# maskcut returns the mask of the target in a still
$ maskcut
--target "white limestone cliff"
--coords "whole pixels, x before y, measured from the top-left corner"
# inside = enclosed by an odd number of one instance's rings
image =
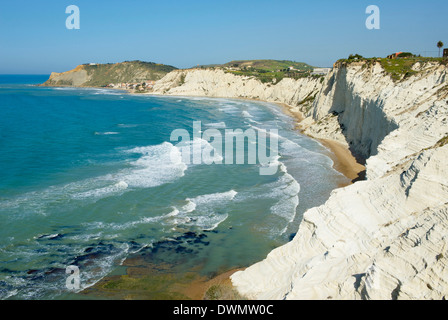
[[[209,69],[193,69],[189,70],[177,70],[170,73],[155,83],[152,94],[159,94],[184,96],[202,96],[215,97],[256,99],[271,102],[283,103],[296,108],[308,97],[315,95],[320,89],[322,85],[318,78],[305,78],[296,80],[289,78],[285,78],[276,84],[270,83],[263,84],[258,80],[254,78],[239,76],[226,72],[220,69],[215,70]]]
[[[353,153],[366,159],[367,180],[333,191],[327,202],[306,212],[295,238],[290,242],[272,251],[266,259],[232,275],[231,280],[238,292],[251,299],[440,299],[448,297],[448,164],[448,88],[447,67],[438,63],[414,64],[416,73],[395,82],[378,63],[370,64],[360,63],[339,63],[322,83],[319,79],[284,79],[276,84],[262,84],[257,80],[228,74],[221,70],[186,70],[172,72],[155,84],[155,93],[220,97],[250,98],[285,103],[304,112],[307,117],[301,124],[306,133],[316,137],[337,140],[349,146]],[[315,95],[313,106],[304,106],[303,101]]]
[[[293,241],[271,252],[266,259],[232,276],[232,282],[240,293],[252,299],[444,299],[448,294],[448,247],[448,146],[438,142],[448,134],[447,67],[433,64],[417,74],[395,83],[378,64],[368,68],[356,64],[336,68],[329,77],[313,105],[313,116],[316,121],[323,121],[335,112],[345,137],[354,152],[367,157],[367,181],[361,181],[342,189],[335,190],[324,205],[308,210]],[[317,132],[316,127],[311,126],[307,133]]]

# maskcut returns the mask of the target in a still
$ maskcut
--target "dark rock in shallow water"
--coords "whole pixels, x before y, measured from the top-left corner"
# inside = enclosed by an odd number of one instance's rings
[[[176,247],[176,253],[191,253],[194,251],[191,249],[189,249],[183,246],[180,246]]]
[[[187,239],[193,238],[196,238],[197,236],[198,235],[194,232],[187,232],[182,236],[178,238],[182,238]]]
[[[45,275],[61,274],[65,274],[65,269],[57,268],[52,268],[50,269],[46,271],[45,270]]]
[[[96,259],[98,259],[108,255],[114,251],[116,251],[116,249],[113,244],[107,244],[101,241],[96,245],[94,244],[84,250],[85,255],[81,255],[74,258],[69,264],[72,265],[78,265],[84,263],[92,262]]]
[[[289,241],[292,241],[296,235],[296,233],[291,233],[289,236]]]
[[[128,260],[137,259],[142,259],[143,263],[149,263],[152,265],[168,265],[177,266],[182,265],[196,258],[196,255],[207,246],[210,245],[210,241],[205,240],[209,237],[204,233],[200,233],[192,231],[187,231],[179,235],[168,238],[162,239],[151,244],[151,246],[144,247],[132,256],[128,257]]]
[[[32,269],[28,271],[27,274],[30,275],[35,274],[39,271],[36,269]]]
[[[1,273],[13,273],[16,272],[12,270],[7,268],[4,268],[0,270]]]

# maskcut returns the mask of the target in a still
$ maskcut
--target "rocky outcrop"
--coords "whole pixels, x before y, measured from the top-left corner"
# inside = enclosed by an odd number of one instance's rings
[[[175,67],[155,63],[138,61],[126,61],[126,62],[111,64],[85,64],[77,66],[75,69],[61,73],[57,73],[53,72],[48,80],[42,86],[62,86],[85,87],[103,87],[110,84],[127,83],[139,83],[147,81],[159,80],[168,73],[176,69]]]
[[[448,154],[448,127],[447,68],[439,63],[422,65],[418,73],[397,83],[377,64],[367,67],[360,63],[339,66],[328,76],[313,106],[306,132],[327,138],[331,134],[344,138],[353,151],[367,158],[367,180],[334,191],[325,204],[307,211],[295,238],[287,244],[272,251],[266,259],[232,276],[232,282],[240,293],[252,299],[444,299],[448,294],[448,247],[448,168],[446,161]],[[334,134],[335,123],[340,125],[340,134]]]
[[[52,72],[49,79],[42,85],[46,86],[82,86],[89,81],[91,77],[83,66],[78,66],[74,69],[66,72],[60,73]]]

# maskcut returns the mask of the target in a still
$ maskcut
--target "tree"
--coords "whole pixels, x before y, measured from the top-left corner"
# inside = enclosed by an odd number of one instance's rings
[[[439,41],[437,44],[438,49],[439,47],[439,58],[440,56],[440,50],[444,45],[442,41]]]
[[[350,54],[348,59],[350,60],[357,59],[363,59],[363,56],[362,56],[358,54],[352,55],[354,54]]]

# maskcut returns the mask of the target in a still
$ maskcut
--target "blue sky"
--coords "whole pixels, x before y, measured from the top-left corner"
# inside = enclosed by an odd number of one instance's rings
[[[436,41],[442,40],[448,48],[448,29],[445,24],[448,5],[446,0],[409,1],[357,0],[342,1],[328,0],[302,1],[280,0],[159,0],[102,1],[98,0],[16,0],[0,2],[0,74],[46,74],[65,71],[87,62],[105,63],[138,60],[157,62],[185,68],[201,64],[224,63],[232,60],[251,59],[276,59],[306,62],[315,66],[331,66],[337,59],[346,57],[353,52],[365,56],[383,56],[398,51],[409,51],[422,54],[437,55]],[[368,16],[365,12],[368,5],[377,5],[381,11],[381,30],[369,30],[364,26]],[[65,13],[66,7],[73,4],[79,6],[81,26],[80,30],[68,30],[64,24],[69,15]]]

